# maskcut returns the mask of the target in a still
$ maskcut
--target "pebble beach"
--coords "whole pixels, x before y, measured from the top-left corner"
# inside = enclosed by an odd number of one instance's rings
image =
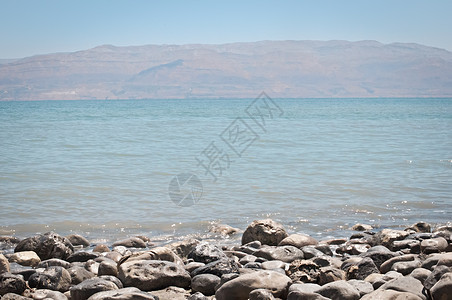
[[[408,299],[419,300],[452,299],[452,223],[434,225],[424,222],[418,222],[404,229],[382,228],[375,229],[365,224],[357,224],[352,227],[353,233],[347,238],[334,238],[321,240],[303,233],[288,233],[283,225],[271,219],[254,220],[245,228],[235,228],[228,225],[216,225],[210,230],[223,238],[213,240],[189,238],[166,244],[153,242],[153,236],[133,236],[110,243],[97,243],[77,234],[62,236],[52,231],[21,239],[14,236],[0,236],[0,299],[108,300],[137,299],[216,299],[221,300],[320,299]]]

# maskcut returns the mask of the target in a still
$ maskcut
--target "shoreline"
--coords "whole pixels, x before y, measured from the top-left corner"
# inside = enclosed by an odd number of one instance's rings
[[[270,219],[254,220],[245,228],[235,228],[229,225],[213,224],[209,234],[201,234],[198,238],[185,236],[181,239],[161,240],[152,236],[131,235],[123,240],[109,241],[94,241],[75,233],[65,237],[53,232],[23,238],[0,236],[0,294],[6,299],[38,299],[43,294],[52,299],[110,299],[114,293],[121,299],[167,299],[351,299],[387,299],[397,296],[413,299],[443,299],[445,286],[449,291],[452,287],[452,223],[438,224],[419,222],[405,228],[374,228],[366,224],[355,224],[349,236],[318,239],[307,234],[292,232],[279,223]],[[8,287],[2,282],[9,282]],[[342,232],[350,232],[348,228]]]

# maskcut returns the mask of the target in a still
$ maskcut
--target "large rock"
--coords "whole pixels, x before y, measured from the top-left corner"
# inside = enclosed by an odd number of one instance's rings
[[[90,244],[88,240],[84,237],[80,235],[76,234],[72,234],[65,237],[70,241],[73,246],[79,246],[86,247],[90,246]]]
[[[226,254],[221,250],[218,246],[210,244],[206,242],[201,242],[193,248],[191,252],[188,254],[188,258],[190,258],[197,262],[201,262],[207,264],[211,262],[216,261],[223,258],[227,258]]]
[[[186,288],[190,286],[191,278],[189,273],[181,266],[172,262],[151,260],[141,260],[137,261],[126,262],[120,265],[119,268],[118,278],[122,281],[125,287],[138,287],[140,290],[149,291],[161,289],[171,286],[175,286],[183,288]]]
[[[265,289],[257,289],[252,291],[251,291],[249,295],[249,300],[275,300],[275,299],[271,293],[271,292]]]
[[[161,260],[173,262],[183,266],[184,264],[181,258],[176,255],[172,250],[166,247],[156,247],[148,251],[135,252],[129,255],[125,256],[121,259],[120,264],[131,261],[142,260]]]
[[[220,277],[225,274],[236,273],[240,272],[239,271],[239,265],[232,259],[226,258],[224,258],[207,264],[196,269],[190,275],[194,276],[202,274],[212,274]]]
[[[53,232],[49,232],[47,233],[24,239],[16,245],[14,252],[29,251],[33,251],[39,256],[41,260],[46,260],[52,258],[56,258],[65,259],[71,255],[74,250],[73,246],[68,239],[57,234]]]
[[[384,229],[376,234],[375,233],[374,240],[375,244],[380,245],[382,245],[390,249],[394,248],[393,247],[393,242],[405,239],[409,234],[407,231],[396,230],[392,229]]]
[[[382,285],[379,289],[384,290],[393,290],[401,292],[406,292],[411,293],[425,300],[426,298],[424,294],[423,293],[423,287],[422,283],[418,280],[410,276],[403,276],[405,277],[401,277],[393,279],[389,281]]]
[[[31,298],[26,297],[13,293],[8,293],[1,297],[2,300],[28,300]]]
[[[420,245],[421,249],[422,252],[426,254],[443,252],[447,249],[448,243],[446,239],[442,237],[436,237],[438,238],[427,239],[422,241]]]
[[[12,254],[9,258],[9,261],[17,263],[23,266],[27,266],[36,267],[41,261],[38,255],[33,251],[20,251],[22,252],[17,252]]]
[[[374,291],[372,284],[363,280],[359,280],[353,279],[346,282],[348,283],[354,287],[359,291],[361,297]]]
[[[101,278],[92,278],[87,280],[86,280],[75,286],[71,287],[70,292],[71,300],[85,300],[98,292],[114,290],[118,290],[118,286],[111,281]]]
[[[429,290],[440,280],[443,275],[447,273],[452,272],[452,268],[445,266],[438,266],[434,268],[434,269],[424,281],[423,284],[425,288]]]
[[[10,265],[8,260],[4,255],[0,253],[0,274],[8,272],[10,272]]]
[[[38,272],[30,276],[28,282],[29,286],[33,288],[44,289],[48,289],[57,291],[61,292],[65,292],[70,289],[71,283],[71,276],[67,270],[62,267],[54,266],[55,267],[50,267],[41,272]]]
[[[264,246],[259,249],[252,254],[256,256],[264,258],[268,260],[279,260],[288,263],[290,263],[295,260],[304,258],[304,254],[303,251],[293,246]]]
[[[291,282],[290,278],[280,273],[272,271],[266,271],[258,271],[242,275],[225,283],[216,291],[215,296],[217,300],[229,300],[233,299],[238,300],[247,300],[250,292],[256,289],[266,289],[270,291],[274,297],[285,298],[287,295],[287,289]]]
[[[353,286],[349,284],[345,281],[335,281],[324,285],[316,292],[323,296],[333,300],[356,300],[360,298],[360,294],[358,290]]]
[[[394,264],[400,262],[407,262],[414,261],[416,260],[418,256],[413,254],[408,254],[406,255],[394,257],[390,259],[383,263],[380,267],[380,272],[384,274],[385,273],[389,272]]]
[[[259,241],[263,244],[274,246],[276,246],[284,239],[288,236],[288,235],[284,228],[281,224],[270,219],[265,219],[263,220],[256,220],[251,223],[244,232],[242,236],[242,245],[254,241]]]
[[[219,284],[221,280],[218,276],[210,274],[201,274],[193,277],[191,281],[191,287],[194,292],[200,292],[206,296],[210,296],[215,294],[215,287]]]
[[[363,280],[369,275],[375,273],[379,273],[379,271],[377,267],[372,259],[368,257],[361,259],[357,264],[350,267],[347,272],[347,279],[354,279]]]
[[[145,292],[141,291],[133,286],[128,288],[124,288],[116,290],[105,291],[96,293],[88,298],[88,300],[157,300],[152,294]]]
[[[451,299],[452,297],[452,272],[448,272],[450,273],[445,273],[437,283],[432,287],[431,291],[430,291],[433,298],[434,299],[442,300],[445,299]]]
[[[117,276],[118,272],[117,265],[114,261],[110,260],[107,260],[103,261],[99,264],[98,273],[99,276],[104,275],[108,275]]]
[[[25,291],[26,287],[26,283],[22,276],[9,273],[2,273],[4,274],[0,274],[0,296],[2,296],[9,293],[19,294],[19,295],[23,293]]]
[[[69,256],[66,260],[69,262],[87,262],[88,260],[95,259],[99,257],[99,253],[94,252],[82,251],[78,251],[80,252],[76,252]]]
[[[313,245],[317,245],[318,241],[312,237],[308,235],[302,234],[291,234],[282,240],[278,245],[281,246],[287,245],[294,246],[298,248],[301,248],[305,246]]]
[[[320,274],[320,267],[312,261],[308,260],[294,260],[289,266],[287,271],[287,275],[294,281],[300,281],[306,283],[318,283]]]

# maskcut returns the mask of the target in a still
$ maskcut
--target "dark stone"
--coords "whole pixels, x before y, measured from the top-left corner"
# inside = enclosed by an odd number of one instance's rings
[[[76,285],[86,280],[94,277],[95,275],[94,273],[90,272],[84,268],[83,267],[75,266],[68,269],[67,270],[69,273],[71,277],[71,283],[74,285]]]
[[[92,278],[81,282],[81,283],[70,288],[70,292],[71,300],[86,300],[91,296],[99,292],[114,290],[118,290],[117,285],[110,281],[100,278]]]
[[[26,287],[26,283],[22,276],[9,273],[2,273],[4,274],[0,274],[0,296],[2,296],[9,293],[19,294],[20,295],[21,294],[25,291]]]
[[[191,281],[191,287],[194,292],[201,292],[203,295],[210,296],[215,294],[215,290],[216,286],[220,283],[221,279],[217,276],[212,274],[201,274],[193,277]]]
[[[352,279],[363,280],[369,275],[373,273],[379,273],[379,271],[377,267],[371,258],[365,257],[367,258],[364,258],[359,262],[357,264],[350,267],[347,272],[347,279]]]
[[[94,252],[78,251],[80,252],[76,252],[69,256],[66,260],[69,262],[86,262],[91,259],[95,259],[95,258],[99,257],[99,253]]]
[[[62,267],[58,266],[54,266],[48,268],[41,272],[37,272],[30,277],[28,281],[29,286],[33,288],[44,289],[48,289],[61,292],[65,292],[68,291],[71,285],[71,276],[67,270]]]
[[[68,236],[65,237],[71,242],[71,244],[74,246],[81,246],[86,247],[90,246],[90,244],[88,240],[84,237],[80,235],[76,234],[72,234]]]
[[[439,300],[446,299],[450,299],[452,295],[452,273],[445,273],[440,279],[432,288],[431,290],[432,298],[435,299],[441,299]]]
[[[343,270],[335,268],[329,267],[325,267],[320,269],[320,275],[319,273],[318,284],[323,285],[330,282],[341,280],[345,280],[345,273]]]
[[[225,274],[232,273],[238,273],[239,271],[239,265],[233,260],[228,258],[224,258],[207,264],[194,270],[190,275],[194,276],[202,274],[212,274],[217,276],[220,277]]]
[[[311,261],[307,260],[295,260],[290,264],[288,269],[286,273],[293,281],[298,281],[306,283],[317,283],[320,275],[320,269],[318,265]]]
[[[443,275],[447,273],[452,272],[452,268],[445,266],[437,266],[437,267],[433,269],[433,270],[430,274],[425,280],[423,284],[425,288],[429,290],[439,281],[442,276]]]
[[[34,251],[39,256],[41,260],[46,260],[52,258],[66,259],[68,257],[72,254],[74,250],[73,246],[68,239],[57,234],[53,232],[49,232],[44,234],[35,236],[33,237],[27,238],[18,243],[13,252],[30,251]]]

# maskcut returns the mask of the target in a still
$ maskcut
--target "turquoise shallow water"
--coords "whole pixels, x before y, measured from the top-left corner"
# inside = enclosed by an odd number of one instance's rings
[[[78,232],[94,239],[114,239],[131,234],[144,234],[166,238],[206,232],[211,222],[226,223],[243,229],[254,219],[268,216],[282,222],[291,232],[303,232],[323,237],[337,235],[340,230],[359,222],[385,227],[407,225],[420,220],[436,223],[451,221],[452,175],[452,98],[442,99],[273,99],[280,109],[265,118],[265,126],[261,127],[245,113],[254,99],[191,100],[58,101],[0,102],[0,234],[15,234],[21,236],[52,230],[62,233]],[[189,172],[197,175],[203,186],[202,196],[194,206],[182,207],[173,204],[168,193],[169,183],[176,174]],[[247,138],[235,142],[243,151],[238,155],[225,143],[233,138],[234,120],[241,130],[248,130]],[[209,155],[218,154],[221,174],[215,168],[216,182],[197,160],[205,161]]]

